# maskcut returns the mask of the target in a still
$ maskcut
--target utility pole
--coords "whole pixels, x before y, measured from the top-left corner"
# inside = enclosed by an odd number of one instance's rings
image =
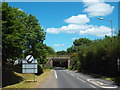
[[[111,27],[111,37],[113,37],[113,29],[112,24],[112,20],[110,20],[102,18],[99,18],[97,19],[109,21],[111,24],[110,23]]]

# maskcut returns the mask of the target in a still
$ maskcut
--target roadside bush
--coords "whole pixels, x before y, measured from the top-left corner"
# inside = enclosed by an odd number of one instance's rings
[[[23,78],[14,73],[13,69],[12,68],[16,68],[14,67],[11,68],[9,65],[9,67],[4,67],[6,66],[2,67],[2,87],[9,86],[7,85],[12,85],[20,82],[24,79]]]
[[[72,70],[72,66],[68,66],[68,70]]]
[[[38,72],[34,75],[39,75],[43,73],[43,70],[41,66],[40,65],[39,63],[38,66]]]

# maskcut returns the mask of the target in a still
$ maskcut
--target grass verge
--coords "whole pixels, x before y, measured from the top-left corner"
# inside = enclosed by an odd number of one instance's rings
[[[31,81],[27,82],[23,81],[19,83],[12,85],[4,87],[3,89],[4,90],[5,87],[5,89],[8,88],[35,88],[39,86],[45,79],[49,74],[50,76],[51,71],[50,73],[50,69],[46,69],[43,71],[45,72],[40,75],[39,76],[35,75],[37,80],[37,82],[33,82]],[[28,74],[27,81],[29,79],[30,80],[32,78],[32,74],[30,74],[29,76]],[[24,75],[23,74],[15,73],[16,74],[19,76],[24,77]]]

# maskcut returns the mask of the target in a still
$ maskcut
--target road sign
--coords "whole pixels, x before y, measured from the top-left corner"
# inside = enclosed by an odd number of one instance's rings
[[[32,55],[28,55],[27,57],[26,55],[26,59],[28,63],[31,63],[33,61],[34,57]]]
[[[37,63],[37,59],[32,59],[32,61],[28,62],[27,59],[23,59],[22,62],[22,73],[37,73],[37,68],[38,70]],[[29,60],[30,60],[30,59],[29,58]]]

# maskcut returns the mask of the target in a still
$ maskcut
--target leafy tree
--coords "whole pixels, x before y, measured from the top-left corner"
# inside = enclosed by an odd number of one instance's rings
[[[54,49],[52,47],[48,46],[45,44],[44,45],[44,46],[46,50],[48,55],[54,55],[55,53]]]
[[[38,22],[38,21],[35,16],[31,15],[32,14],[28,15],[25,12],[21,11],[17,8],[11,7],[5,2],[3,2],[2,5],[2,36],[3,54],[3,62],[8,62],[6,61],[10,59],[14,60],[18,58],[24,57],[24,59],[26,55],[30,54],[32,55],[42,63],[46,56],[46,51],[44,47],[43,42],[45,39],[45,33],[44,31]]]
[[[78,43],[74,45],[78,45],[75,47],[77,50],[77,52],[72,52],[73,50],[70,48],[67,49],[67,51],[71,52],[72,55],[73,65],[72,69],[76,69],[83,72],[95,73],[108,76],[111,77],[109,76],[116,77],[118,74],[117,63],[117,59],[120,58],[120,38],[119,36],[115,36],[111,38],[112,37],[107,36],[106,35],[104,39],[100,39],[96,40],[93,41],[88,44],[82,44]]]
[[[41,60],[43,61],[45,58],[45,54],[46,52],[44,47],[43,42],[45,39],[45,33],[42,31],[44,31],[39,24],[37,18],[36,20],[35,16],[31,15],[29,15],[27,19],[26,26],[25,24],[27,31],[27,33],[25,35],[25,42],[26,40],[25,44],[24,42],[25,48],[24,52],[25,56],[29,54],[33,55],[36,59]]]
[[[67,53],[73,53],[78,51],[76,46],[72,46],[68,48],[67,49]]]
[[[79,38],[81,39],[76,39],[73,43],[73,45],[71,47],[67,48],[67,53],[72,53],[80,51],[80,48],[84,48],[92,42],[92,41],[86,38]]]
[[[66,51],[57,51],[56,54],[59,55],[66,55],[67,54]]]
[[[79,46],[84,44],[89,45],[91,42],[92,41],[86,38],[79,38],[81,39],[77,39],[73,42],[74,46]]]
[[[24,28],[22,23],[20,23],[22,19],[20,18],[25,17],[26,17],[26,14],[25,13],[18,10],[18,8],[13,8],[8,6],[8,3],[2,3],[2,39],[3,53],[2,51],[3,55],[2,53],[3,57],[3,62],[4,62],[8,61],[6,60],[11,58],[14,59],[17,57],[21,57],[20,56],[22,53],[22,48],[21,48],[24,41],[25,40],[21,37],[23,37],[23,33],[25,29],[26,28]]]
[[[118,32],[118,36],[120,36],[120,29]]]

